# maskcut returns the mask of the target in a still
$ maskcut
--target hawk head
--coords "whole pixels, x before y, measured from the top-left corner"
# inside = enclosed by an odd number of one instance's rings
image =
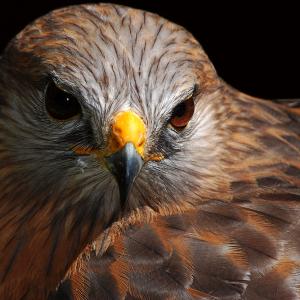
[[[114,220],[137,208],[146,207],[161,213],[168,213],[200,201],[212,198],[222,190],[223,180],[221,162],[223,151],[223,121],[226,117],[226,102],[222,103],[221,91],[222,85],[206,55],[196,40],[183,28],[153,14],[116,5],[99,4],[75,6],[57,10],[39,19],[27,27],[11,41],[0,60],[0,205],[7,214],[5,220],[21,238],[32,241],[37,234],[44,232],[45,245],[50,240],[52,259],[59,253],[58,247],[64,239],[69,241],[63,249],[76,249],[76,243],[82,245],[91,238],[92,233],[98,234]]]
[[[192,36],[183,28],[153,14],[118,6],[104,5],[86,5],[66,8],[55,11],[38,20],[21,32],[8,46],[1,61],[1,93],[3,98],[1,125],[1,168],[9,162],[10,167],[5,177],[7,194],[26,199],[27,205],[37,194],[40,202],[50,196],[57,204],[57,210],[67,211],[75,207],[82,213],[87,210],[97,219],[109,220],[114,214],[145,205],[157,210],[163,205],[171,205],[182,200],[192,201],[208,189],[214,190],[218,188],[216,174],[221,143],[219,118],[220,110],[215,108],[214,99],[220,86],[214,70],[203,50]]]

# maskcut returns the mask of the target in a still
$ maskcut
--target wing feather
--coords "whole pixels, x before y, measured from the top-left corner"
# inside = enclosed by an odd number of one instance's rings
[[[69,274],[59,289],[71,299],[79,300],[114,299],[149,299],[206,299],[210,300],[237,299],[257,300],[261,299],[286,300],[299,299],[300,271],[300,229],[299,225],[300,177],[300,121],[299,100],[267,102],[230,91],[227,96],[239,112],[226,128],[232,132],[232,138],[228,142],[228,149],[238,154],[223,161],[230,162],[226,169],[231,178],[229,186],[232,197],[231,201],[220,199],[209,200],[188,211],[167,216],[159,216],[127,225],[109,242],[110,246],[104,252],[92,250],[79,258],[83,267]],[[86,283],[80,293],[76,290],[77,282],[82,280]],[[241,120],[246,124],[241,134],[238,127]],[[246,148],[240,149],[241,143],[246,144]],[[103,234],[104,238],[108,238],[110,234]]]

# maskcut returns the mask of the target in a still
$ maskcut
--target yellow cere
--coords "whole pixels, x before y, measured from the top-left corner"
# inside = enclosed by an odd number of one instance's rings
[[[124,111],[118,113],[114,118],[112,125],[111,135],[109,142],[109,152],[113,153],[123,148],[129,142],[133,143],[138,153],[144,158],[144,148],[146,136],[146,127],[142,119],[135,113],[131,111]]]

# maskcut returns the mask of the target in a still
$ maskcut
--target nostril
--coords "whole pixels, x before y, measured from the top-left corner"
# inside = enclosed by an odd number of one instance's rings
[[[122,130],[120,127],[113,127],[113,132],[118,135],[121,134]]]
[[[138,145],[136,146],[140,147],[145,143],[145,139],[142,137],[138,143]]]
[[[122,145],[122,141],[117,137],[119,136],[113,136],[111,140],[110,141],[110,148],[114,151],[118,150]]]

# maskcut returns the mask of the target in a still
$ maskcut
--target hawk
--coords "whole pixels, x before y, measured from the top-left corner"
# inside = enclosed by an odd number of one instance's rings
[[[284,300],[300,299],[300,107],[298,100],[270,101],[248,96],[234,89],[221,80],[199,43],[185,29],[154,14],[117,5],[97,4],[73,6],[56,10],[30,24],[9,43],[0,60],[0,299],[47,300],[70,299],[79,300],[112,299],[210,299]]]

